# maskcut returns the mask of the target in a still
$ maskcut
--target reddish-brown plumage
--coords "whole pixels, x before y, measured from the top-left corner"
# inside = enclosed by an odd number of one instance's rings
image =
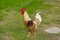
[[[35,30],[35,26],[33,22],[33,20],[28,20],[30,21],[25,21],[25,25],[26,25],[29,31],[30,32],[31,32]]]
[[[22,8],[21,11],[22,16],[26,10],[26,8]]]

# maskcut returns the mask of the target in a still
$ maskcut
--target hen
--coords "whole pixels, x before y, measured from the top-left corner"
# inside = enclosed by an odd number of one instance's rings
[[[37,12],[35,16],[34,20],[30,18],[26,10],[26,8],[22,8],[21,10],[21,14],[22,14],[24,18],[22,19],[24,19],[24,23],[27,27],[29,32],[28,36],[30,36],[32,32],[33,33],[36,34],[34,33],[37,28],[37,27],[42,21],[42,19],[40,15],[38,14],[41,12]]]

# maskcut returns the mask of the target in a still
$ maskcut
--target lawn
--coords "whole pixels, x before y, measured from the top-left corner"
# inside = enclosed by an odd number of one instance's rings
[[[37,32],[37,36],[36,40],[60,40],[60,33],[58,34],[53,34],[47,33],[44,31],[46,28],[53,27],[53,26],[60,27],[60,0],[50,0],[52,1],[48,0],[9,0],[11,1],[7,0],[0,0],[0,40],[32,40],[32,39],[30,36],[29,38],[27,37],[28,31],[26,27],[25,26],[24,24],[23,26],[23,20],[22,22],[23,18],[22,15],[19,13],[21,13],[20,10],[20,9],[24,7],[28,10],[26,10],[31,18],[34,19],[34,17],[36,13],[37,10],[41,11],[41,14],[40,14],[42,17],[43,21],[42,22],[36,31]]]

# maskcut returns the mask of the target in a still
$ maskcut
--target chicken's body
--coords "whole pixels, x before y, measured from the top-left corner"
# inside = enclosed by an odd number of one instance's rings
[[[38,23],[40,23],[39,17],[37,12],[37,15],[36,13],[35,20],[32,20],[29,16],[24,7],[23,9],[22,7],[21,11],[24,18],[24,23],[27,27],[29,31],[29,37],[31,32],[32,33],[36,31],[35,30],[37,27]]]
[[[35,26],[33,21],[28,15],[26,11],[24,14],[24,23],[27,27],[30,33],[31,32],[35,30]]]
[[[33,32],[35,30],[35,26],[34,25],[33,20],[29,20],[27,23],[27,27],[29,31],[29,32]]]

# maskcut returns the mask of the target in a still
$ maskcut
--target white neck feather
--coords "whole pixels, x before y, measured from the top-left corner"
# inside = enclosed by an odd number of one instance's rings
[[[31,19],[26,11],[24,13],[24,20],[29,21],[27,20],[31,20]]]

